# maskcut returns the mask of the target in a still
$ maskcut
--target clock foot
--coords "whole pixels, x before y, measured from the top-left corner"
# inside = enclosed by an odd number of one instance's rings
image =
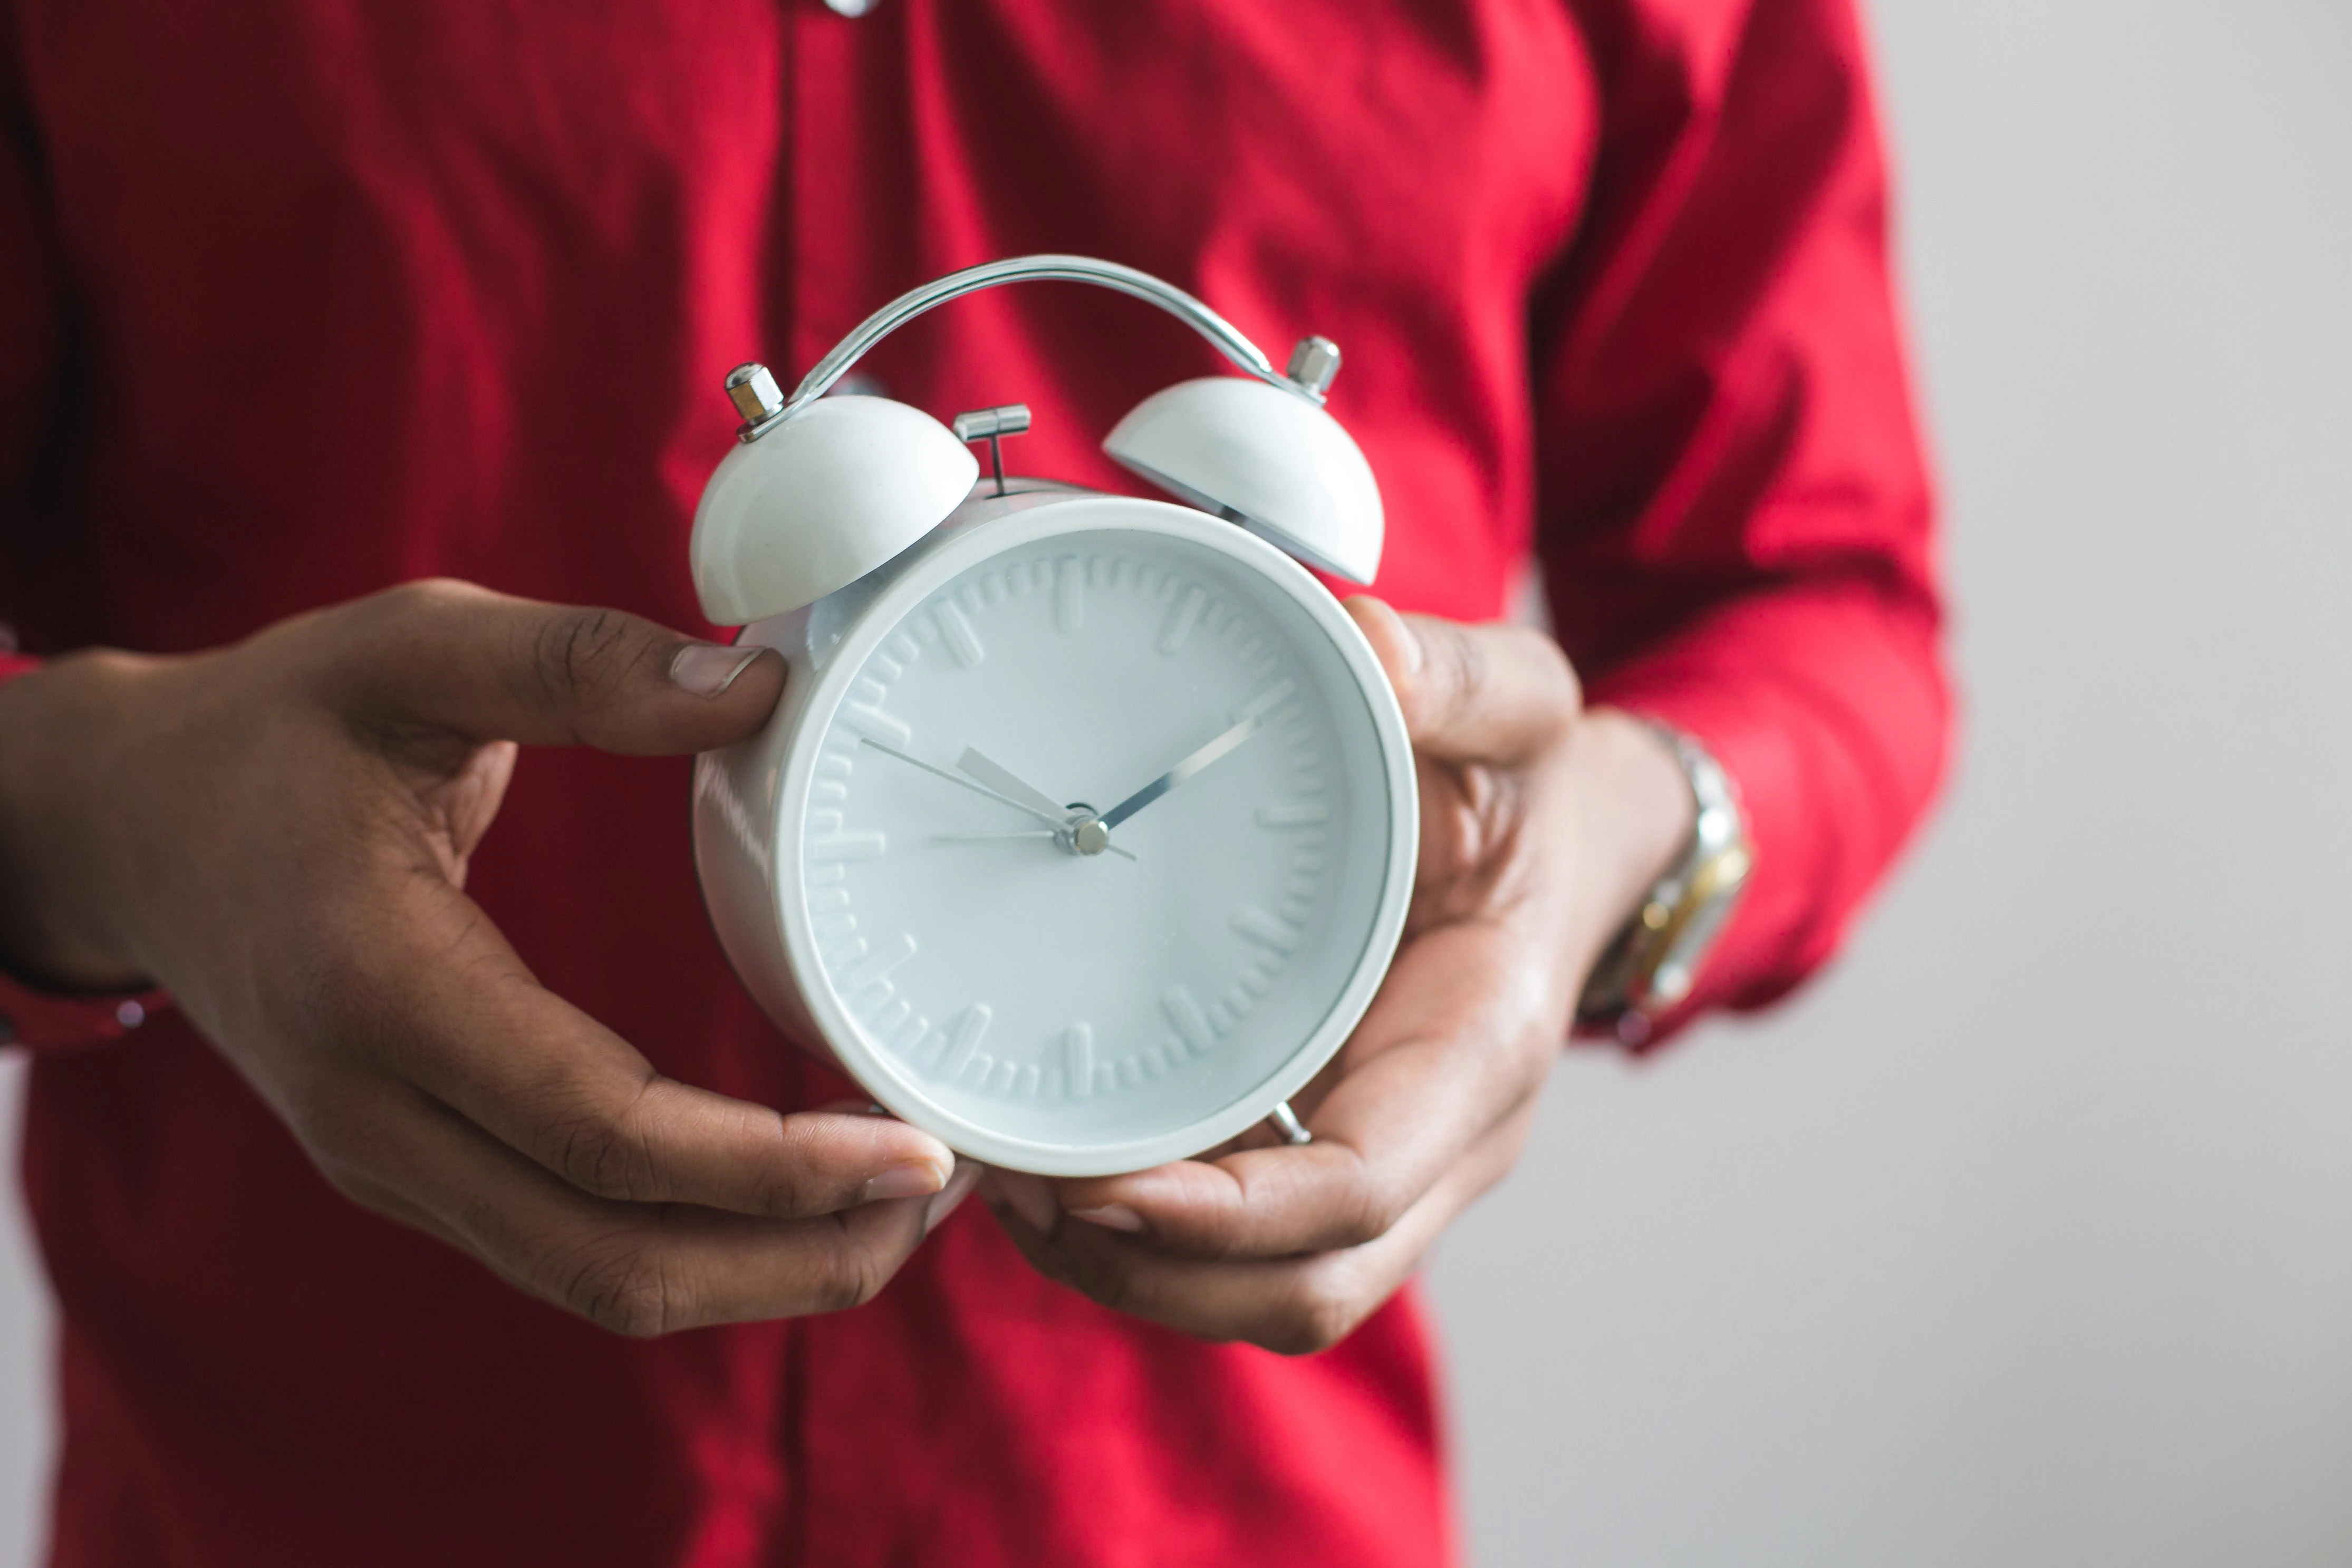
[[[1313,1134],[1304,1126],[1287,1102],[1278,1102],[1266,1119],[1286,1144],[1292,1145],[1302,1145],[1312,1142]]]

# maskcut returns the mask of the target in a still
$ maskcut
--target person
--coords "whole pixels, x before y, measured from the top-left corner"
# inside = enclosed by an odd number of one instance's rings
[[[1434,1373],[1409,1274],[1444,1224],[1509,1167],[1594,961],[1685,852],[1696,806],[1677,736],[1734,780],[1754,875],[1685,999],[1655,1022],[1772,1000],[1822,963],[1933,792],[1947,728],[1931,507],[1888,283],[1885,187],[1863,44],[1846,0],[1217,0],[1091,7],[1047,0],[179,6],[0,0],[0,607],[21,640],[0,705],[0,1015],[32,1051],[23,1179],[61,1312],[54,1563],[1426,1564],[1451,1553]],[[686,757],[758,728],[783,676],[695,619],[684,539],[700,482],[730,439],[721,374],[749,357],[796,369],[903,288],[973,262],[1040,250],[1100,255],[1171,279],[1268,344],[1328,333],[1348,356],[1329,404],[1372,461],[1391,522],[1375,596],[1351,604],[1399,691],[1419,753],[1427,826],[1412,928],[1371,1014],[1300,1108],[1317,1138],[1087,1182],[978,1175],[768,1027],[729,973],[699,910],[687,840]],[[1094,441],[1147,392],[1214,367],[1204,346],[1131,300],[1036,285],[966,299],[893,339],[868,366],[893,395],[936,413],[1024,401],[1024,471],[1119,488]],[[1502,622],[1532,560],[1555,633]]]

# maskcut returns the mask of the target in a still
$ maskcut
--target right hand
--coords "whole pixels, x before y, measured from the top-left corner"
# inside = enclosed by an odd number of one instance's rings
[[[78,653],[0,687],[0,959],[20,972],[89,990],[161,985],[285,1122],[325,1177],[357,1202],[459,1247],[527,1291],[625,1334],[820,1312],[867,1300],[971,1185],[938,1140],[885,1116],[824,1111],[788,1115],[663,1078],[634,1047],[541,987],[464,889],[467,859],[496,815],[520,744],[583,744],[629,755],[692,753],[744,738],[766,722],[784,684],[781,660],[693,641],[621,612],[537,604],[453,582],[418,583],[280,623],[230,649],[180,658]]]

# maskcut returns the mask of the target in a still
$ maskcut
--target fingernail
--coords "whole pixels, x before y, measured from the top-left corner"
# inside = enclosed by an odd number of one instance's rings
[[[959,1207],[978,1184],[982,1167],[974,1161],[960,1160],[950,1181],[930,1201],[926,1208],[924,1232],[927,1236]]]
[[[1042,1177],[1024,1173],[1000,1170],[995,1173],[995,1188],[1031,1228],[1049,1237],[1055,1229],[1060,1215],[1058,1199],[1051,1184]]]
[[[1403,664],[1403,673],[1408,676],[1418,675],[1423,663],[1424,654],[1418,633],[1398,611],[1385,601],[1375,596],[1366,594],[1356,596],[1372,614],[1390,622],[1393,632],[1393,639]]]
[[[1074,1208],[1066,1211],[1074,1218],[1113,1229],[1131,1234],[1140,1234],[1148,1228],[1139,1214],[1125,1205],[1113,1203],[1087,1208]]]
[[[675,657],[669,671],[672,681],[688,693],[706,698],[714,698],[722,694],[765,650],[698,643],[686,644]]]
[[[919,1160],[897,1166],[869,1179],[862,1189],[861,1201],[871,1202],[922,1196],[941,1192],[947,1184],[948,1176],[937,1164],[928,1160]]]

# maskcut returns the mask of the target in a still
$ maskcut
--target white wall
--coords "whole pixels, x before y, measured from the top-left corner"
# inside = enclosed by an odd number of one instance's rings
[[[2352,9],[2338,0],[1877,0],[1877,22],[1903,166],[1911,287],[1948,490],[1969,729],[1962,770],[1939,822],[1835,973],[1766,1024],[1714,1028],[1646,1067],[1579,1055],[1561,1068],[1526,1166],[1444,1242],[1433,1280],[1453,1344],[1469,1532],[1486,1568],[1881,1568],[2344,1564],[2352,1550]],[[28,1560],[47,1441],[46,1325],[17,1230],[0,1230],[0,1568]]]
[[[1469,1532],[1486,1568],[2341,1565],[2352,1558],[2352,10],[2340,0],[1878,0],[1874,12],[1902,163],[1911,292],[1948,492],[1967,725],[1962,769],[1938,823],[1836,971],[1768,1023],[1713,1029],[1648,1067],[1573,1058],[1555,1075],[1535,1154],[1445,1243],[1433,1273],[1454,1348]]]
[[[5,1157],[7,1199],[0,1205],[0,1568],[30,1568],[37,1551],[55,1427],[50,1407],[50,1306],[33,1251],[27,1223],[15,1181],[23,1082],[26,1064],[22,1052],[0,1052],[0,1157]]]

